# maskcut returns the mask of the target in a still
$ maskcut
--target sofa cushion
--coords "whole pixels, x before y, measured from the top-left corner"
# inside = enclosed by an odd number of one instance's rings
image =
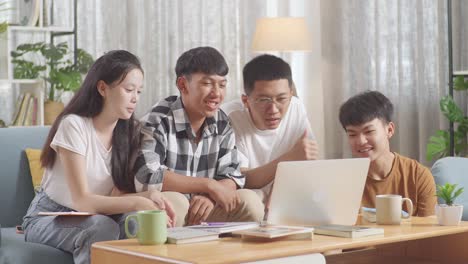
[[[65,252],[55,248],[40,244],[25,242],[23,234],[17,234],[15,228],[1,228],[0,264],[27,263],[45,264],[48,263],[73,263],[73,258],[71,254]]]
[[[30,173],[32,177],[32,182],[34,190],[37,191],[40,187],[42,179],[44,172],[44,167],[43,169],[40,161],[40,157],[43,150],[39,149],[26,148],[25,151],[27,158],[29,163]]]
[[[34,195],[31,177],[29,169],[29,165],[24,150],[27,148],[42,148],[44,144],[50,127],[14,127],[12,128],[0,128],[0,144],[1,148],[0,153],[0,210],[0,222],[3,227],[13,227],[22,223],[22,218],[25,214]]]

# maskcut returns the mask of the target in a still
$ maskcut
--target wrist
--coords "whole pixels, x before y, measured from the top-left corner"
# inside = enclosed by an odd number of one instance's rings
[[[233,190],[237,190],[237,185],[234,180],[229,178],[230,179],[224,179],[219,181],[219,183],[223,185],[225,188]]]
[[[278,159],[273,160],[272,163],[274,163],[275,166],[277,166],[279,162],[287,161],[291,161],[292,160],[291,157],[290,152],[287,152],[285,153],[277,158]]]
[[[216,184],[218,184],[218,182],[216,180],[212,179],[206,179],[205,184],[205,188],[206,192],[205,192],[208,196],[211,195],[211,194],[215,188]]]
[[[144,198],[151,199],[151,191],[147,191],[140,193],[140,195],[137,195]]]
[[[139,196],[138,196],[132,197],[135,198],[131,200],[133,200],[133,207],[132,205],[133,211],[137,211],[141,210],[142,204],[146,201],[142,200],[147,198]]]

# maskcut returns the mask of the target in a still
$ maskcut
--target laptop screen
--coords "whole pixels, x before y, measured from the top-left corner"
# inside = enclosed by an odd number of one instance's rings
[[[356,158],[352,159],[344,159],[282,162],[278,164],[274,184],[272,189],[267,220],[271,224],[311,226],[329,224],[354,225],[357,219],[370,162],[369,158]]]

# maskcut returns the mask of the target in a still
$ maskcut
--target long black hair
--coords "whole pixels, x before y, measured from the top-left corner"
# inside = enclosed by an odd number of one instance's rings
[[[140,61],[136,56],[129,52],[124,50],[116,50],[108,52],[96,60],[89,70],[85,79],[80,88],[62,112],[57,118],[51,128],[49,133],[41,155],[41,163],[44,168],[52,168],[56,160],[56,152],[52,149],[50,145],[64,116],[71,114],[75,114],[84,117],[94,117],[101,113],[103,106],[103,98],[99,93],[97,87],[98,82],[102,80],[109,85],[120,84],[131,70],[138,69],[143,73]],[[133,115],[127,120],[119,119],[113,131],[112,141],[111,173],[115,185],[121,192],[135,192],[134,177],[132,169],[141,142],[140,125]]]

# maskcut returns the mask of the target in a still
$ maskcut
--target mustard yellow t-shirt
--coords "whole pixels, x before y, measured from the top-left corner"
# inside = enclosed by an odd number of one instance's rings
[[[367,177],[362,200],[362,206],[374,208],[375,206],[375,197],[379,194],[397,194],[411,199],[414,208],[413,209],[412,216],[426,216],[434,214],[435,206],[437,200],[435,195],[436,189],[434,179],[429,169],[424,166],[415,160],[394,153],[395,156],[391,170],[388,176],[382,180],[377,180]],[[408,209],[405,202],[403,210],[408,211]]]

